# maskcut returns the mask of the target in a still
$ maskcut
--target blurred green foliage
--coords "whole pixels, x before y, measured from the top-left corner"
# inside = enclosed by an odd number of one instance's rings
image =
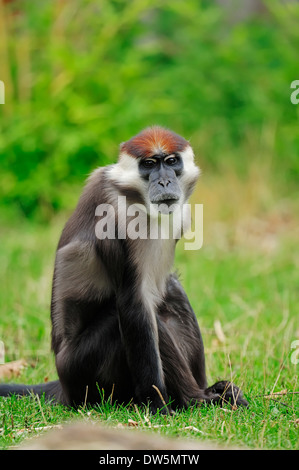
[[[299,5],[267,1],[268,12],[239,21],[233,21],[228,10],[218,7],[212,2],[169,0],[100,0],[22,0],[0,8],[0,79],[5,82],[6,104],[0,106],[0,166],[1,176],[0,195],[2,207],[18,208],[27,216],[47,219],[59,209],[72,207],[78,195],[78,187],[92,168],[116,161],[119,143],[140,131],[145,125],[158,124],[168,127],[190,139],[203,167],[211,166],[215,172],[232,165],[246,177],[246,170],[253,161],[268,167],[277,180],[290,189],[299,177],[299,140],[298,125],[299,107],[290,103],[290,82],[299,78],[298,65],[299,35]]]

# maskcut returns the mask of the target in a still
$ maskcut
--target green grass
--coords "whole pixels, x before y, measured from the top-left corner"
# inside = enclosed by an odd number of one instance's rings
[[[268,225],[257,232],[248,226],[243,233],[240,227],[245,219],[226,214],[221,221],[221,208],[210,207],[209,213],[218,212],[217,224],[206,218],[204,247],[197,252],[185,252],[180,241],[176,259],[176,266],[198,317],[205,344],[208,382],[212,385],[217,379],[231,378],[242,388],[249,403],[249,408],[234,410],[229,408],[209,407],[192,408],[169,417],[149,416],[146,410],[132,406],[118,407],[105,400],[93,409],[84,408],[75,411],[45,403],[35,397],[18,399],[14,397],[0,400],[0,447],[5,448],[17,445],[29,436],[40,434],[44,426],[54,426],[73,418],[104,423],[110,426],[126,425],[129,419],[136,421],[139,428],[163,435],[215,441],[220,444],[263,449],[298,449],[299,395],[291,393],[298,390],[298,364],[293,364],[291,344],[299,336],[298,313],[299,257],[296,251],[297,237],[293,215],[288,218],[279,218],[280,207],[273,205],[261,220],[270,220],[270,239]],[[22,220],[2,225],[0,236],[0,313],[0,338],[6,345],[6,362],[24,357],[29,364],[14,381],[31,383],[57,379],[53,357],[50,351],[50,289],[56,244],[66,216],[61,216],[48,226],[35,225]],[[278,392],[286,389],[288,394],[273,400],[263,397],[273,391]],[[215,321],[220,322],[224,338],[216,334]],[[258,219],[252,219],[254,229],[259,223]],[[206,194],[204,186],[201,193]]]

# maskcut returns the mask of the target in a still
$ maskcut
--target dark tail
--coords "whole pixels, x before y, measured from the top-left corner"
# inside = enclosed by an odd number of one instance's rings
[[[63,394],[61,385],[59,380],[35,385],[13,384],[0,384],[0,396],[7,397],[13,395],[20,396],[24,396],[28,395],[33,394],[40,396],[44,395],[46,399],[52,400],[59,403],[63,403]]]

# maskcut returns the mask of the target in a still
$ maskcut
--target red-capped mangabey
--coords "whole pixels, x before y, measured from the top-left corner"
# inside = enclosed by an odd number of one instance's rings
[[[120,221],[119,196],[126,196],[124,211],[133,203],[145,207],[146,219],[171,217],[173,204],[181,208],[190,196],[199,174],[190,143],[173,132],[160,127],[148,128],[121,145],[118,163],[95,170],[89,178],[76,208],[65,227],[58,245],[54,272],[51,311],[52,327],[52,348],[55,353],[58,381],[33,386],[25,385],[1,385],[0,395],[35,393],[42,393],[67,405],[76,406],[86,402],[94,405],[101,400],[100,392],[120,403],[127,403],[131,400],[139,404],[148,404],[152,413],[168,411],[164,404],[171,400],[171,408],[187,407],[190,403],[229,401],[239,404],[248,405],[239,389],[228,381],[221,381],[207,388],[203,342],[196,318],[181,284],[171,272],[177,239],[171,238],[131,238],[118,232]],[[97,236],[96,231],[99,215],[105,216],[115,227],[116,236]],[[97,212],[97,207],[107,207],[106,213]],[[156,211],[151,214],[152,205]]]

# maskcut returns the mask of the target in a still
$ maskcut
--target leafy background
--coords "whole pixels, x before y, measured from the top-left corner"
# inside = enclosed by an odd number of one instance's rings
[[[116,0],[57,0],[53,1],[14,1],[10,9],[1,7],[0,48],[1,77],[6,87],[6,104],[0,107],[0,137],[1,205],[14,209],[26,216],[49,220],[56,211],[72,207],[78,195],[77,187],[82,184],[82,179],[96,166],[114,162],[117,157],[119,143],[129,138],[147,125],[156,123],[170,128],[190,139],[201,164],[208,173],[234,167],[243,177],[254,162],[259,167],[270,167],[276,181],[292,190],[299,177],[298,108],[290,103],[290,83],[297,78],[299,34],[298,28],[299,10],[296,4],[284,5],[277,1],[267,2],[262,10],[243,19],[234,18],[233,2],[223,9],[215,2],[192,0],[182,1]],[[242,9],[243,2],[235,2],[234,8]]]

